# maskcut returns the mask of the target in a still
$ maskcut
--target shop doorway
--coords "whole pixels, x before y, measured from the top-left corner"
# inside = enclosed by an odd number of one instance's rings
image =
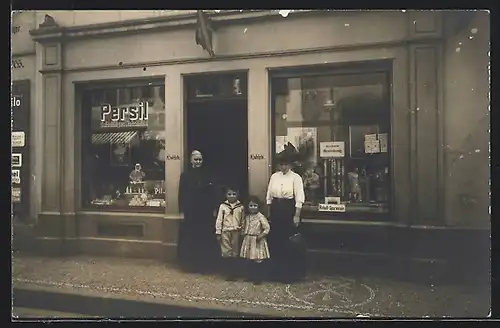
[[[204,158],[204,166],[214,178],[217,183],[221,186],[233,184],[239,188],[242,198],[248,197],[248,139],[247,100],[243,91],[247,78],[242,74],[224,74],[214,75],[190,77],[186,84],[188,91],[186,114],[187,155],[194,149],[202,151]],[[207,77],[210,81],[210,90],[202,89]],[[189,156],[186,156],[186,165],[189,165]],[[193,90],[192,95],[188,90]],[[237,84],[235,89],[235,79]]]
[[[200,150],[203,154],[205,167],[221,185],[225,185],[229,183],[235,184],[241,189],[242,197],[248,194],[248,159],[247,109],[246,102],[240,101],[217,101],[209,102],[189,104],[187,112],[187,134],[188,148],[189,152],[195,149]]]

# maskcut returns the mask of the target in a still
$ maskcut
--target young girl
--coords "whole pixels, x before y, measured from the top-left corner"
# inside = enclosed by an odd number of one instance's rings
[[[225,194],[226,200],[220,206],[218,212],[215,226],[217,239],[220,245],[221,253],[224,262],[224,270],[227,275],[227,280],[235,280],[238,274],[238,259],[240,234],[242,223],[244,216],[244,208],[238,199],[238,193],[235,187],[228,187]]]
[[[250,196],[247,208],[249,213],[246,217],[244,227],[242,231],[244,238],[241,249],[240,256],[248,260],[249,268],[248,272],[250,280],[254,282],[254,284],[259,284],[262,282],[263,274],[263,270],[261,264],[263,260],[270,258],[270,255],[266,238],[270,231],[270,226],[268,221],[264,215],[260,212],[261,204],[259,199],[254,196]]]

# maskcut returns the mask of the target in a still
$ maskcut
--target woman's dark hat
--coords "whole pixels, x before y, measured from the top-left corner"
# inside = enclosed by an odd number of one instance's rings
[[[276,162],[279,164],[289,164],[294,162],[297,161],[298,157],[298,152],[294,146],[289,142],[284,146],[284,150],[277,154],[276,158]]]

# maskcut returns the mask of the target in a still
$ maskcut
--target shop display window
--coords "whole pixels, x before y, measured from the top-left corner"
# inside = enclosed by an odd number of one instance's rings
[[[303,209],[307,211],[333,213],[388,213],[390,206],[390,179],[391,175],[390,158],[390,107],[389,76],[386,71],[367,73],[315,75],[309,75],[286,77],[276,77],[272,79],[272,103],[274,114],[275,153],[280,153],[289,142],[298,150],[298,158],[293,170],[303,177],[306,199]]]
[[[164,211],[165,205],[165,91],[164,84],[149,83],[144,86],[108,87],[84,91],[82,95],[82,177],[81,181],[82,191],[82,207],[98,209],[142,211]]]

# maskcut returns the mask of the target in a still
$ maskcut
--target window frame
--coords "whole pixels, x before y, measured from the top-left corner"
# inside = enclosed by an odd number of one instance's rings
[[[75,169],[76,179],[75,187],[78,193],[75,193],[78,211],[91,212],[98,212],[141,213],[147,213],[151,214],[160,213],[165,213],[168,203],[163,207],[119,207],[121,208],[87,204],[83,200],[85,195],[82,188],[84,179],[84,164],[85,156],[84,152],[85,148],[83,144],[84,140],[84,129],[83,125],[85,112],[83,107],[84,97],[85,93],[95,91],[102,89],[116,89],[116,91],[121,88],[148,87],[162,87],[166,89],[165,75],[160,76],[131,78],[123,79],[111,79],[92,81],[80,81],[74,83],[75,91],[75,106],[76,110],[75,117]]]
[[[389,185],[387,211],[382,213],[357,211],[351,212],[322,212],[305,208],[302,211],[301,216],[305,219],[317,219],[323,221],[342,221],[389,222],[394,221],[394,209],[396,201],[394,190],[394,155],[392,151],[393,139],[393,113],[392,88],[393,80],[392,69],[393,65],[392,60],[372,60],[374,61],[353,62],[338,64],[325,64],[268,69],[269,100],[269,104],[271,119],[271,145],[270,149],[271,159],[271,175],[275,172],[276,162],[276,113],[275,94],[273,90],[273,83],[276,79],[305,78],[337,75],[361,75],[382,73],[386,76],[383,87],[383,93],[384,101],[389,105],[388,122],[390,136],[389,137],[389,144],[392,146],[388,148],[389,164]],[[326,122],[320,125],[328,125]]]

